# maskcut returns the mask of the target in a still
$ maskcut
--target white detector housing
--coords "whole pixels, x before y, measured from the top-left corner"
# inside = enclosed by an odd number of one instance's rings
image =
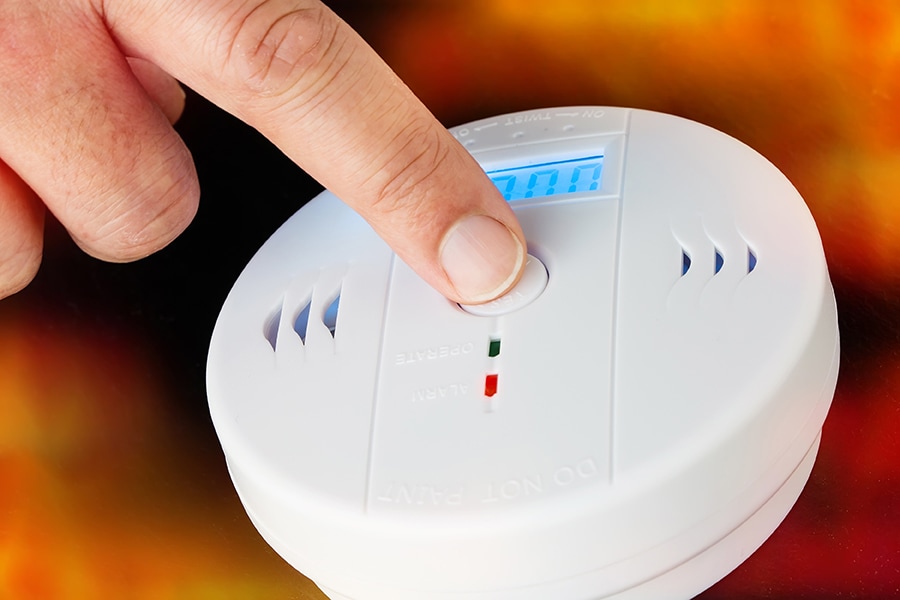
[[[506,298],[468,312],[431,289],[357,215],[327,191],[311,201],[277,231],[243,271],[224,305],[212,338],[207,379],[211,412],[235,486],[255,526],[276,551],[335,600],[576,600],[691,597],[715,582],[748,557],[782,521],[808,479],[837,379],[839,350],[836,308],[820,239],[806,204],[783,175],[755,151],[718,131],[680,118],[639,110],[582,107],[531,111],[483,120],[452,130],[509,197],[529,241],[529,274]]]

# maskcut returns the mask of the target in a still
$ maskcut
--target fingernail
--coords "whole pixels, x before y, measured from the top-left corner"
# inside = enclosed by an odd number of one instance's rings
[[[521,244],[505,225],[488,216],[476,215],[465,218],[449,231],[442,246],[440,258],[442,267],[464,303],[477,304],[492,300],[506,290],[516,278],[524,263],[525,253]]]

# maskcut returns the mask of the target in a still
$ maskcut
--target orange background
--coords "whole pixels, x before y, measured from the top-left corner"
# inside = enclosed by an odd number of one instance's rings
[[[635,106],[678,114],[714,126],[753,146],[785,172],[805,197],[820,228],[837,295],[842,331],[842,372],[812,479],[788,519],[752,558],[702,596],[706,598],[900,598],[900,224],[900,4],[893,2],[808,2],[612,0],[459,0],[452,2],[334,2],[331,6],[365,36],[446,125],[525,108],[578,104]],[[49,224],[45,265],[32,287],[0,304],[0,599],[127,598],[322,598],[306,580],[281,561],[254,532],[233,491],[206,411],[203,375],[206,345],[219,306],[245,261],[280,222],[316,193],[316,186],[250,130],[191,94],[179,129],[196,156],[204,198],[196,223],[166,251],[134,265],[105,265],[81,255],[56,224]]]

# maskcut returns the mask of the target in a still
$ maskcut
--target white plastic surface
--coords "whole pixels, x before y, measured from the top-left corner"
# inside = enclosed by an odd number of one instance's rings
[[[777,527],[806,482],[836,382],[838,363],[837,317],[821,243],[806,205],[783,175],[757,153],[722,133],[676,117],[628,109],[582,107],[533,111],[478,121],[453,131],[487,170],[602,153],[604,169],[598,190],[514,201],[532,253],[545,266],[546,286],[514,308],[472,315],[428,288],[352,211],[327,192],[313,200],[272,236],[243,272],[222,309],[211,343],[208,378],[210,409],[235,485],[254,524],[277,551],[337,600],[592,600],[603,598],[689,597],[708,587],[740,563]]]

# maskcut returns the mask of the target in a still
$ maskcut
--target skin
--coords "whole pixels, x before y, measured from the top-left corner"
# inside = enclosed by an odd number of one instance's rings
[[[442,294],[458,302],[481,303],[501,295],[517,281],[524,264],[525,238],[510,208],[478,166],[363,40],[325,6],[314,0],[2,0],[0,8],[0,158],[0,298],[22,289],[34,276],[41,259],[44,211],[50,210],[85,252],[108,261],[131,261],[161,249],[184,230],[196,212],[200,192],[190,153],[171,126],[183,111],[184,97],[179,80],[260,131],[300,166],[358,211],[411,267]]]

